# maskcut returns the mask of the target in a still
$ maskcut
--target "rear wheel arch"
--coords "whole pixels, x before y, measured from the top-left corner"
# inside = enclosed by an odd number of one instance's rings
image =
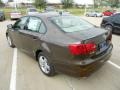
[[[8,35],[8,30],[6,33],[6,38]]]
[[[110,25],[113,27],[113,24],[111,23],[106,23],[105,26]]]
[[[49,55],[50,53],[50,49],[46,43],[42,43],[41,46],[41,48],[38,48],[35,52],[36,60],[38,60],[38,56],[41,52],[42,53]]]
[[[47,51],[43,49],[38,49],[35,51],[35,56],[37,61],[38,59],[38,55],[41,53],[43,53],[49,56],[50,53]]]
[[[110,24],[106,24],[105,27],[105,29],[110,30],[112,32],[114,32],[114,25]]]
[[[41,49],[37,49],[39,50],[36,50],[35,55],[36,60],[38,61],[38,55],[43,52]]]
[[[109,23],[105,25],[105,29],[108,25],[109,26],[112,28],[113,31],[113,27],[114,28],[112,24]]]
[[[6,33],[6,36],[8,36],[8,33]]]
[[[14,48],[15,46],[11,37],[8,33],[6,33],[6,37],[9,45],[10,47]]]

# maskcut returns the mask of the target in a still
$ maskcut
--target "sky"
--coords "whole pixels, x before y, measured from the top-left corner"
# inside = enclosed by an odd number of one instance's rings
[[[79,4],[93,4],[93,0],[75,0],[73,1]],[[9,0],[2,0],[3,2],[7,2]],[[58,1],[59,0],[52,0],[54,1]],[[51,0],[49,0],[51,1],[53,1]]]
[[[8,1],[9,0],[0,0],[4,2],[4,3]]]
[[[93,0],[75,0],[73,1],[79,4],[93,4]]]

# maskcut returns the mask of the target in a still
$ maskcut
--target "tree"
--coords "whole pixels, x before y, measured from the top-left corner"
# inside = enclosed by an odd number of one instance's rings
[[[63,8],[69,8],[73,6],[73,0],[62,0]]]
[[[103,6],[109,6],[114,7],[118,7],[120,0],[100,0],[100,4]],[[96,1],[98,0],[94,0]]]
[[[36,7],[42,9],[40,8],[45,8],[46,6],[46,1],[44,0],[35,0],[35,3],[34,4]]]
[[[3,5],[3,2],[0,0],[0,5]]]
[[[111,5],[111,7],[118,7],[119,1],[120,0],[109,0],[109,1]]]

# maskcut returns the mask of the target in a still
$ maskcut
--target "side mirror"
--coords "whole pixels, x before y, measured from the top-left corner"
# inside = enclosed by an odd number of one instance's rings
[[[14,25],[11,24],[7,25],[8,30],[9,29],[12,29],[14,27],[12,26]]]

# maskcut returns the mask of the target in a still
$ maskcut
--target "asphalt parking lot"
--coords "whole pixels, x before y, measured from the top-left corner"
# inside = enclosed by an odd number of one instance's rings
[[[61,74],[59,74],[54,77],[48,77],[42,74],[42,73],[39,68],[37,63],[34,59],[22,52],[16,49],[13,49],[8,46],[5,35],[7,25],[15,22],[13,21],[3,21],[5,22],[0,22],[0,90],[120,90],[120,53],[120,35],[117,35],[113,34],[113,40],[112,40],[114,47],[110,60],[104,64],[101,68],[90,76],[86,78],[80,78],[72,77],[67,75]],[[85,17],[81,17],[98,26],[99,26],[102,19],[102,18]],[[16,58],[16,62],[15,66],[17,67],[16,70],[17,71],[12,70],[14,64],[13,63],[14,58]],[[13,73],[13,77],[11,77],[12,74],[10,73]],[[13,79],[13,82],[10,81]]]

